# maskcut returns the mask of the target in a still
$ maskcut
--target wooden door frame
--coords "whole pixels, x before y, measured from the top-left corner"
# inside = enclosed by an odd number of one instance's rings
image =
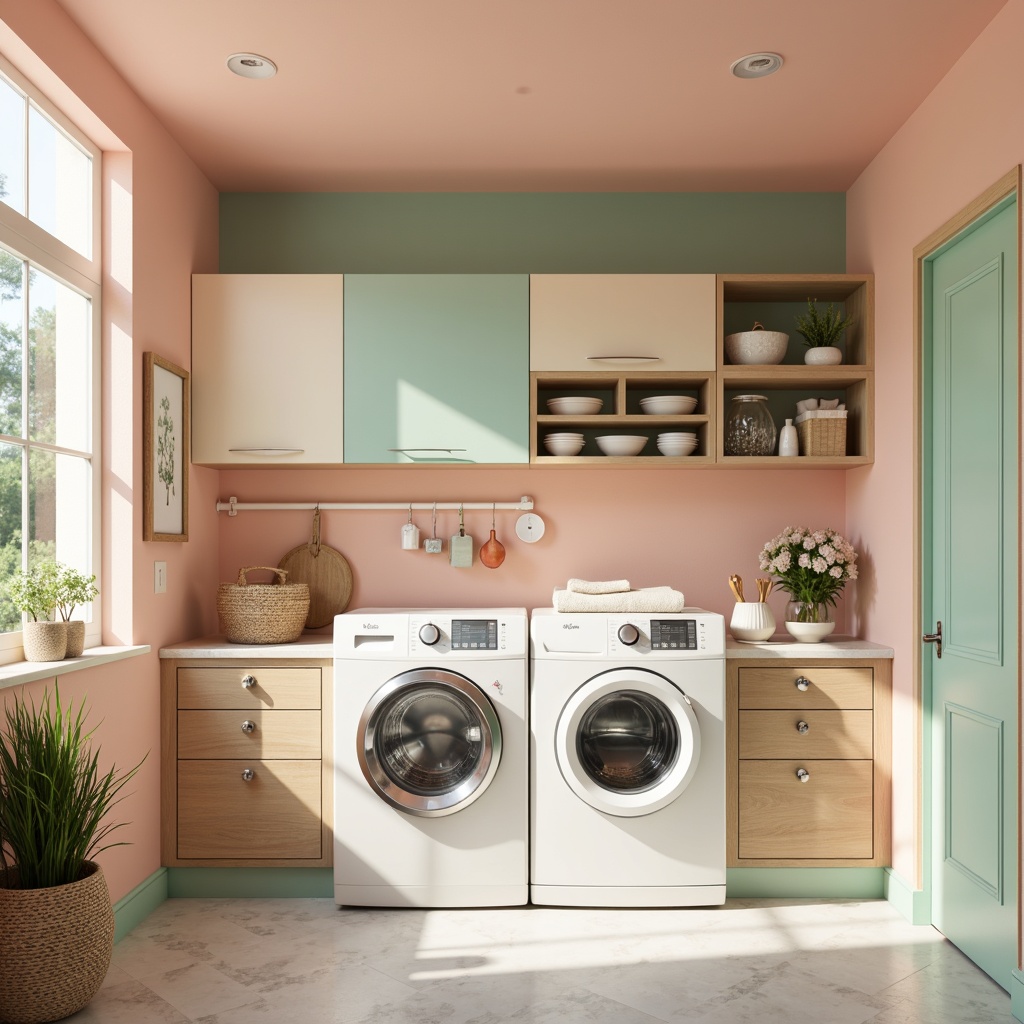
[[[925,556],[923,523],[924,497],[923,491],[924,435],[922,416],[924,409],[924,270],[927,259],[998,204],[1015,193],[1017,197],[1017,335],[1018,357],[1021,353],[1022,277],[1021,243],[1022,237],[1022,167],[1018,164],[914,248],[913,338],[914,342],[914,506],[916,542],[913,546],[913,618],[914,640],[911,649],[911,669],[914,686],[915,725],[914,735],[915,793],[915,849],[916,869],[915,888],[924,889],[924,731],[926,726],[923,701],[923,659],[920,638],[924,632],[922,574]],[[1024,494],[1024,473],[1018,472],[1017,559],[1018,601],[1017,658],[1017,765],[1018,785],[1017,808],[1020,818],[1021,738],[1021,627],[1023,623],[1020,590],[1022,579],[1021,537],[1022,533],[1021,499]],[[1022,877],[1020,832],[1018,828],[1017,871],[1017,970],[1021,968],[1022,946],[1021,884]],[[1017,438],[1022,439],[1022,390],[1020,384],[1023,362],[1018,369]]]

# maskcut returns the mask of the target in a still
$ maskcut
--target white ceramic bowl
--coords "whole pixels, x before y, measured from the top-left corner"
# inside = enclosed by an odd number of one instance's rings
[[[659,442],[657,446],[659,451],[663,456],[670,457],[683,457],[692,454],[696,449],[696,445],[681,445],[669,443]]]
[[[603,399],[595,397],[577,396],[567,396],[547,399],[546,404],[551,413],[561,415],[586,415],[599,413],[603,405]]]
[[[545,434],[546,437],[554,439],[578,439],[582,440],[584,438],[584,434],[580,432],[553,432]]]
[[[727,335],[724,340],[725,355],[731,364],[777,364],[782,362],[786,354],[789,338],[786,333],[764,330],[753,330]]]
[[[658,434],[658,440],[691,440],[696,441],[698,434],[694,431],[683,431],[679,432],[663,432]]]
[[[561,456],[575,456],[581,451],[584,445],[584,439],[564,439],[545,437],[543,442],[545,448],[549,454]]]
[[[697,404],[697,398],[689,396],[651,396],[640,399],[640,404],[643,414],[658,415],[685,415],[693,412]]]
[[[835,622],[803,622],[785,621],[784,625],[786,629],[796,641],[804,643],[814,643],[823,641],[825,637],[832,633],[835,628]]]
[[[595,438],[598,447],[605,455],[614,456],[634,456],[640,454],[649,439],[645,436],[633,435],[604,435]]]

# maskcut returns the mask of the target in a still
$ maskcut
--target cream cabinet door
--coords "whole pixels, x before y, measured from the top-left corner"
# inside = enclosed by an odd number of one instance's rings
[[[714,275],[637,274],[582,274],[574,275],[530,275],[530,371],[587,371],[619,369],[682,371],[715,369],[716,333],[716,279]]]
[[[192,275],[192,462],[210,466],[333,465],[343,462],[343,275],[243,275]]]

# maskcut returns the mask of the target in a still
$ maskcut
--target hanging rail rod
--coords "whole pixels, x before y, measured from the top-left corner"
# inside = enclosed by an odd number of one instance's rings
[[[226,511],[229,516],[234,516],[240,511],[307,510],[402,510],[496,510],[529,511],[535,507],[532,498],[524,495],[516,502],[330,502],[240,502],[234,495],[225,502],[219,500],[216,504],[216,512]]]

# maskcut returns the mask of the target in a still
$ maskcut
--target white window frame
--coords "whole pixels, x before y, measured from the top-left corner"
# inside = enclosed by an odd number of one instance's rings
[[[100,596],[94,604],[91,620],[86,623],[86,648],[100,644],[102,623],[98,601],[102,599],[101,448],[101,349],[102,327],[101,304],[102,274],[102,151],[12,65],[0,55],[0,74],[60,131],[92,159],[92,195],[91,253],[84,256],[0,200],[0,244],[19,258],[90,299],[91,321],[91,452],[90,456],[91,502],[91,572],[96,575]],[[0,664],[8,664],[23,659],[22,632],[0,633]],[[62,449],[52,445],[34,445],[41,449],[60,453]],[[26,144],[25,182],[28,189],[28,149]]]

